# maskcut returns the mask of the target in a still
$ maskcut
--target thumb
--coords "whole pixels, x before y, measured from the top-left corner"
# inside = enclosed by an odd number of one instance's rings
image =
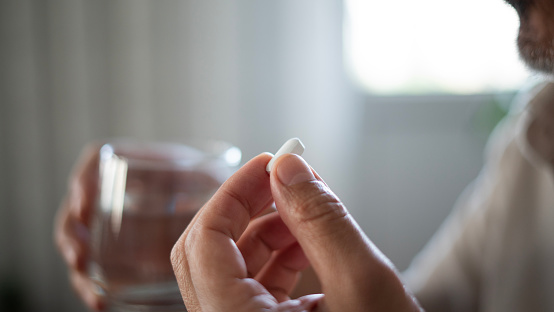
[[[371,308],[377,311],[408,311],[413,309],[411,297],[406,292],[391,263],[370,241],[338,198],[302,158],[298,155],[288,154],[282,156],[276,161],[270,178],[272,194],[281,217],[298,241],[320,280],[325,297],[324,302],[330,311],[344,310],[349,311],[367,310]]]

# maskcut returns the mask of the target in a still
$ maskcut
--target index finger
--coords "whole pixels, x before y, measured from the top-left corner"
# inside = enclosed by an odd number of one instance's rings
[[[271,158],[271,154],[261,154],[247,163],[222,185],[216,193],[204,206],[193,220],[176,244],[172,252],[172,260],[175,272],[184,298],[187,304],[198,304],[198,301],[203,302],[202,306],[211,306],[210,298],[217,298],[222,301],[229,300],[235,301],[255,296],[263,287],[257,288],[252,281],[244,281],[247,277],[247,271],[245,262],[236,243],[248,225],[251,219],[272,203],[272,199],[268,175],[264,168]]]
[[[90,213],[93,208],[95,198],[98,186],[98,180],[99,152],[101,144],[97,142],[95,143],[91,143],[84,147],[80,155],[76,164],[72,170],[69,180],[69,195],[71,199],[69,203],[69,212],[74,216],[86,224],[87,224]]]

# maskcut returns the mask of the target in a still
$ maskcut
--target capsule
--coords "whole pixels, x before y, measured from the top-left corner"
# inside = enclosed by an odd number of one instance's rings
[[[291,153],[295,154],[300,155],[303,153],[305,148],[302,142],[297,138],[292,138],[288,140],[287,140],[275,154],[272,159],[271,159],[267,165],[266,170],[269,174],[271,171],[274,163],[276,159],[285,154]]]

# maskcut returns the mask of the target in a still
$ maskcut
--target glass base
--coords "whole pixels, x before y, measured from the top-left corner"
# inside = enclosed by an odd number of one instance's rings
[[[187,311],[184,305],[185,304],[161,305],[133,304],[122,302],[117,302],[111,301],[109,304],[109,310],[107,311],[114,312],[185,312]]]
[[[118,292],[116,297],[108,295],[108,301],[109,311],[114,312],[186,312],[186,309],[179,291],[175,283],[168,283],[166,284],[155,284],[146,286],[134,287],[129,287],[123,292]]]

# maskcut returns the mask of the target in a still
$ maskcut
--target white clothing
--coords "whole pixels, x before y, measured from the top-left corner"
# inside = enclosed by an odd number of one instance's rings
[[[554,83],[546,83],[533,90],[533,96],[523,110],[506,118],[492,136],[488,146],[486,164],[479,177],[462,195],[452,213],[421,253],[414,260],[405,275],[405,281],[427,312],[466,312],[470,311],[491,312],[554,311],[554,101]]]

